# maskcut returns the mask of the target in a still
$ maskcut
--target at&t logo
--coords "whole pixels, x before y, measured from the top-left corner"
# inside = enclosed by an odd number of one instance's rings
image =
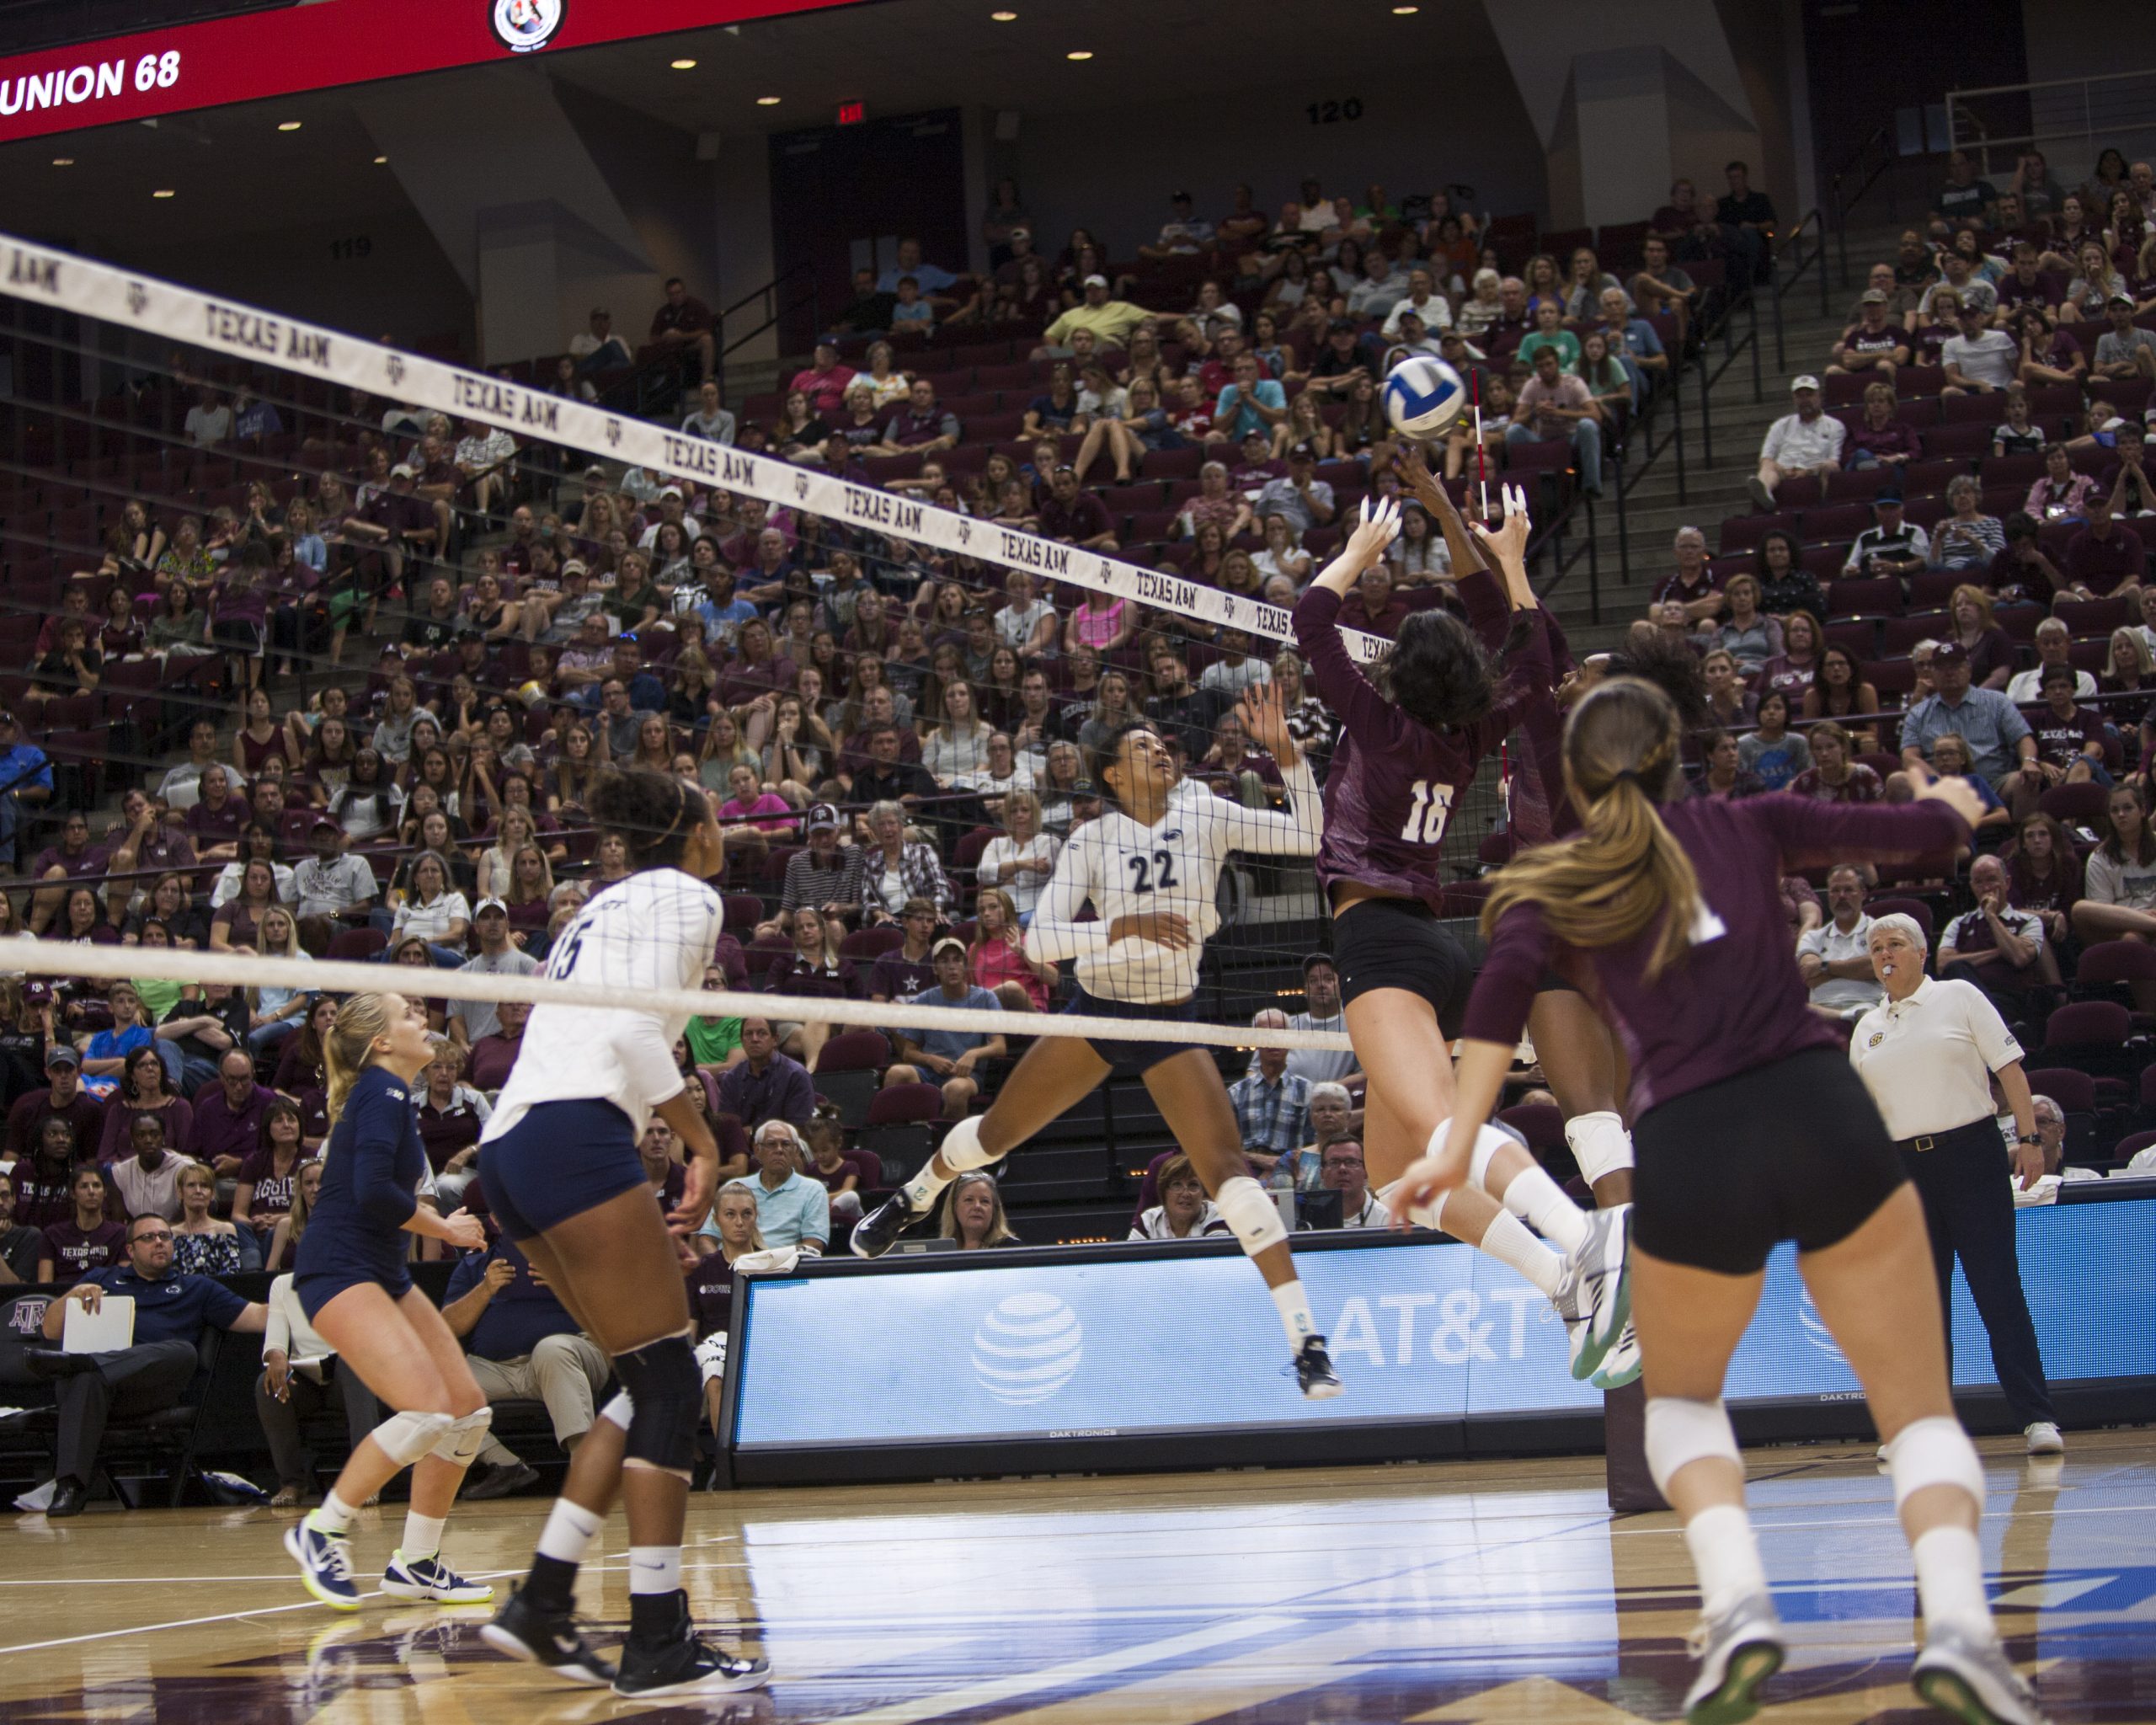
[[[1082,1357],[1083,1330],[1076,1315],[1059,1299],[1043,1291],[1012,1295],[998,1304],[980,1322],[973,1338],[973,1365],[979,1381],[999,1402],[1022,1407],[1049,1399],[1065,1387],[1078,1370]]]
[[[565,17],[566,0],[491,0],[489,18],[494,32],[504,46],[515,52],[530,52],[544,47],[559,29]]]

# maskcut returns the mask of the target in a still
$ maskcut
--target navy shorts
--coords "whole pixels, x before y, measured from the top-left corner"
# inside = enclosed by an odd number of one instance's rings
[[[490,1212],[514,1241],[524,1242],[647,1182],[629,1118],[612,1103],[592,1098],[536,1103],[504,1135],[482,1146],[478,1172]]]
[[[292,1289],[311,1324],[333,1300],[353,1286],[371,1284],[382,1287],[392,1300],[398,1300],[414,1286],[408,1268],[400,1264],[393,1275],[386,1275],[377,1268],[334,1264],[295,1274]]]
[[[1085,1039],[1096,1053],[1115,1069],[1117,1076],[1139,1076],[1155,1066],[1193,1048],[1210,1054],[1210,1044],[1163,1039]],[[1181,1002],[1150,1003],[1125,1002],[1094,996],[1079,986],[1069,1005],[1063,1008],[1064,1014],[1126,1019],[1194,1021],[1197,1017],[1195,996]]]

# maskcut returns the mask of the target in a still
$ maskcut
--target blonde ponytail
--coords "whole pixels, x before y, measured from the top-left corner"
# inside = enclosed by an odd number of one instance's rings
[[[353,1087],[371,1060],[374,1043],[390,1030],[392,1020],[386,996],[377,991],[351,996],[339,1007],[337,1019],[323,1046],[328,1079],[327,1103],[328,1124],[333,1130]]]
[[[1689,859],[1657,812],[1657,796],[1673,783],[1678,767],[1679,728],[1675,708],[1660,690],[1640,679],[1617,678],[1602,683],[1575,708],[1565,732],[1565,768],[1574,805],[1582,811],[1582,831],[1566,841],[1535,849],[1498,873],[1481,917],[1486,937],[1513,905],[1533,903],[1552,936],[1569,946],[1588,949],[1625,944],[1660,926],[1645,974],[1652,980],[1685,953],[1700,902],[1699,879]]]

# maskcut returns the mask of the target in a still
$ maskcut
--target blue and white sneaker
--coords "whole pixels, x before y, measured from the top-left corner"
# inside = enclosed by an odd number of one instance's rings
[[[1571,1373],[1577,1381],[1588,1381],[1616,1346],[1630,1314],[1628,1250],[1630,1205],[1588,1212],[1588,1228],[1578,1249],[1566,1256],[1564,1277],[1556,1301],[1562,1315],[1569,1306],[1581,1322],[1572,1333]]]
[[[400,1550],[393,1552],[382,1582],[382,1592],[396,1598],[451,1604],[481,1604],[491,1601],[495,1589],[488,1583],[467,1581],[440,1560],[439,1556],[408,1559]]]
[[[1601,1365],[1593,1372],[1589,1381],[1595,1388],[1609,1391],[1626,1386],[1641,1376],[1643,1363],[1634,1323],[1628,1318],[1615,1345],[1606,1354]]]
[[[318,1529],[304,1519],[285,1531],[283,1542],[287,1551],[300,1566],[302,1583],[318,1600],[339,1610],[359,1610],[361,1597],[353,1578],[348,1536]]]

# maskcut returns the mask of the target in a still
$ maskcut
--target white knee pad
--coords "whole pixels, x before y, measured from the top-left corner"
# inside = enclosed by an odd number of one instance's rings
[[[1448,1200],[1452,1194],[1451,1189],[1439,1194],[1433,1204],[1410,1207],[1408,1213],[1410,1220],[1418,1226],[1433,1231],[1440,1231],[1443,1215]],[[1400,1183],[1397,1180],[1376,1191],[1374,1194],[1389,1213],[1396,1216],[1401,1213],[1399,1202],[1395,1196]],[[1442,1136],[1434,1136],[1433,1141],[1442,1145]],[[1440,1135],[1445,1129],[1440,1127]]]
[[[1732,1428],[1721,1400],[1701,1401],[1668,1397],[1651,1397],[1646,1404],[1644,1448],[1651,1474],[1658,1489],[1667,1494],[1670,1482],[1681,1469],[1695,1460],[1718,1456],[1742,1467],[1742,1459]]]
[[[1507,1148],[1522,1149],[1520,1140],[1486,1121],[1478,1129],[1470,1162],[1469,1183],[1488,1194],[1488,1177],[1491,1162],[1496,1154]],[[1433,1135],[1433,1150],[1443,1147],[1443,1140]]]
[[[695,1356],[702,1383],[707,1386],[723,1379],[727,1348],[727,1333],[721,1331],[715,1332],[697,1345],[695,1350]]]
[[[626,1391],[618,1392],[599,1411],[598,1418],[614,1423],[624,1434],[628,1430],[633,1413],[633,1403]]]
[[[1913,1493],[1933,1485],[1956,1486],[1968,1493],[1980,1509],[1987,1498],[1982,1464],[1966,1432],[1955,1417],[1936,1416],[1914,1421],[1904,1427],[1886,1447],[1897,1512]]]
[[[955,1174],[988,1167],[1001,1159],[986,1151],[980,1144],[981,1116],[968,1116],[953,1124],[938,1147],[938,1152]]]
[[[1253,1257],[1289,1238],[1273,1196],[1248,1175],[1237,1175],[1224,1183],[1214,1201],[1246,1255]]]
[[[492,1418],[492,1407],[483,1406],[476,1412],[452,1420],[430,1453],[459,1467],[468,1467],[485,1445]]]
[[[431,1452],[454,1423],[452,1417],[442,1413],[398,1412],[382,1422],[371,1434],[378,1447],[400,1466],[411,1466]]]
[[[1633,1143],[1620,1114],[1612,1112],[1593,1112],[1574,1116],[1565,1123],[1565,1136],[1584,1179],[1591,1186],[1609,1173],[1629,1170],[1634,1166]]]

